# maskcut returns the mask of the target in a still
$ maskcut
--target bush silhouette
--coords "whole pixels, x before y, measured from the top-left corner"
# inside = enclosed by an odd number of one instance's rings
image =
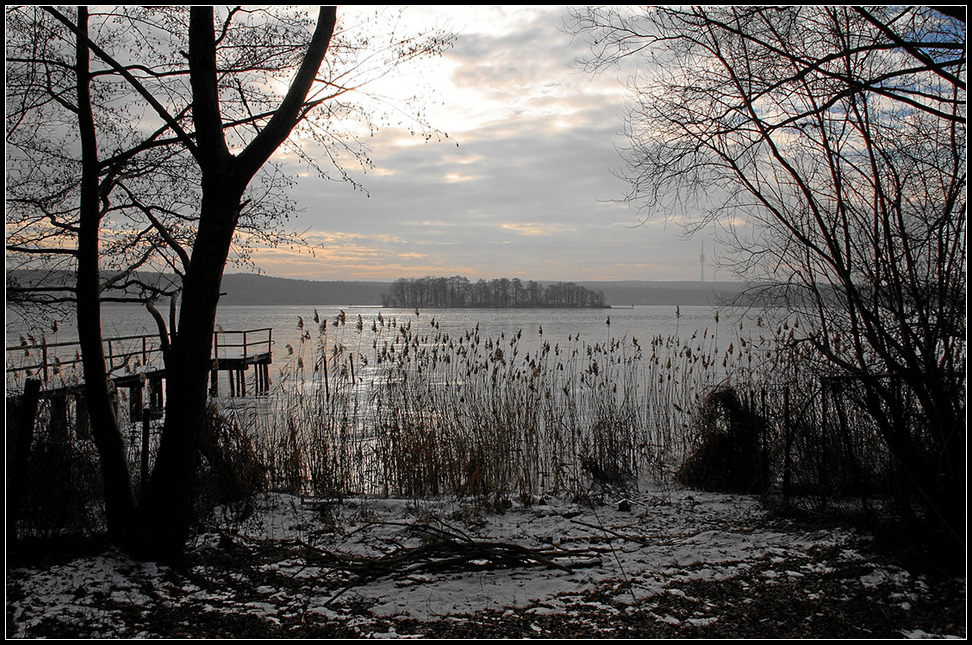
[[[679,482],[687,486],[715,492],[750,493],[760,493],[766,489],[766,460],[760,441],[764,423],[762,418],[741,400],[736,391],[731,386],[715,390],[707,395],[701,406],[699,421],[698,445],[677,471],[676,476]]]

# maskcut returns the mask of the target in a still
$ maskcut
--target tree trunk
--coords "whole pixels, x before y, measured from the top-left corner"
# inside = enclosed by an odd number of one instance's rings
[[[91,423],[91,433],[99,453],[103,478],[106,514],[109,536],[113,543],[123,546],[130,539],[135,502],[124,439],[116,417],[107,372],[101,330],[100,297],[99,242],[100,221],[99,168],[97,145],[89,91],[88,48],[79,37],[77,48],[78,111],[82,153],[82,170],[80,191],[76,294],[79,343],[81,351],[86,402]],[[87,35],[87,10],[82,6],[79,10],[78,24],[83,34]]]
[[[139,514],[146,557],[172,562],[180,560],[191,528],[199,485],[200,434],[204,429],[215,320],[222,275],[239,217],[242,197],[251,179],[290,133],[307,109],[306,99],[328,47],[336,21],[335,8],[322,8],[315,33],[299,70],[279,108],[258,135],[236,156],[231,154],[225,140],[219,103],[213,7],[193,7],[190,11],[188,56],[196,146],[193,152],[202,172],[202,197],[197,234],[183,284],[179,326],[170,345],[167,372],[167,402],[163,433],[152,475]]]
[[[141,522],[148,556],[164,561],[176,561],[181,558],[195,514],[194,506],[199,487],[200,443],[207,403],[208,381],[211,370],[212,343],[222,275],[239,210],[241,190],[220,188],[205,192],[198,232],[189,269],[184,278],[180,322],[170,348],[167,366],[167,396],[164,428],[152,475],[141,506]]]

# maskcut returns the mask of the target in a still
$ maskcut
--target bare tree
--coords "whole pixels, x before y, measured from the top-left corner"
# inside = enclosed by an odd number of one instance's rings
[[[80,188],[83,162],[78,122],[75,34],[63,23],[82,29],[57,10],[21,7],[7,10],[6,69],[6,218],[7,305],[28,306],[32,317],[45,312],[36,305],[71,305],[76,302],[75,285]],[[87,149],[89,157],[97,153],[100,179],[99,256],[102,301],[147,302],[178,292],[198,219],[199,167],[165,123],[160,128],[157,116],[138,106],[135,91],[118,71],[95,57],[88,84],[86,112],[95,124],[97,149]],[[186,83],[189,74],[185,59],[178,52],[184,48],[186,10],[116,7],[89,17],[97,26],[100,51],[110,59],[131,60],[134,43],[145,43],[139,53],[151,61],[131,65],[125,72],[148,93],[189,95],[177,83]],[[256,245],[302,244],[299,234],[285,227],[296,206],[285,196],[290,181],[271,160],[248,190],[231,253],[236,262],[247,263]],[[296,45],[284,39],[283,26],[265,22],[252,28],[265,32],[261,66],[285,65],[277,49],[293,54]],[[251,113],[232,124],[238,128],[264,116]],[[231,65],[237,74],[255,73],[242,63]],[[184,123],[189,113],[184,106],[174,119]],[[238,49],[228,34],[222,43],[226,49]],[[257,97],[250,95],[246,103],[256,106]],[[64,317],[63,306],[51,315]],[[287,34],[300,23],[290,22]]]
[[[633,55],[649,65],[631,85],[633,95],[627,124],[630,145],[624,152],[631,199],[655,216],[676,212],[700,212],[690,225],[722,224],[733,239],[738,270],[752,278],[769,279],[786,286],[784,305],[799,313],[809,341],[833,373],[852,377],[861,385],[863,403],[912,483],[928,520],[964,544],[965,509],[966,113],[965,11],[951,15],[931,7],[801,7],[656,8],[640,12],[594,9],[575,12],[571,28],[590,37],[590,69],[601,69]],[[905,400],[918,401],[918,416],[904,410]]]
[[[89,409],[104,409],[105,415],[92,410],[92,424],[102,459],[110,533],[115,541],[144,556],[170,560],[180,558],[192,518],[213,331],[221,276],[252,200],[247,193],[254,179],[298,127],[307,128],[313,142],[328,146],[338,141],[325,123],[330,116],[355,112],[340,99],[364,80],[351,73],[363,48],[336,32],[336,10],[322,7],[309,35],[301,12],[232,9],[218,13],[211,7],[111,10],[92,21],[85,7],[74,16],[46,6],[47,20],[22,14],[33,9],[8,10],[8,18],[19,18],[21,52],[7,57],[19,70],[14,116],[7,118],[8,142],[15,138],[25,158],[42,161],[50,140],[40,145],[25,124],[53,105],[72,115],[61,124],[81,142],[79,155],[57,148],[76,171],[79,189],[52,190],[17,203],[25,214],[14,226],[29,244],[12,245],[8,218],[8,252],[66,257],[77,278],[69,298],[76,302]],[[140,232],[124,234],[112,257],[128,258],[126,276],[152,258],[155,267],[169,266],[180,276],[181,304],[178,324],[167,330],[160,316],[160,328],[168,342],[166,357],[168,403],[161,443],[147,490],[136,507],[117,421],[109,412],[100,324],[102,235],[112,213],[143,222]],[[388,66],[437,52],[447,41],[437,37],[391,38],[391,58],[373,56]],[[24,163],[34,181],[58,185],[56,163]],[[41,50],[42,36],[75,43],[73,56]],[[272,223],[281,211],[256,209]],[[169,184],[163,200],[150,187]],[[287,88],[281,97],[273,87]],[[55,235],[43,232],[51,224]],[[336,52],[326,65],[327,52]]]

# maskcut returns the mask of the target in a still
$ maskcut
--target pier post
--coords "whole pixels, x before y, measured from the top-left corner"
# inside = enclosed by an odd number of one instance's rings
[[[163,397],[162,376],[157,374],[151,376],[149,381],[150,399],[150,407],[157,410],[161,410],[163,407]]]
[[[80,438],[90,438],[90,423],[85,395],[83,392],[77,392],[74,394],[75,406],[75,420],[76,436]]]
[[[9,482],[7,530],[7,538],[9,545],[17,540],[17,524],[20,514],[29,466],[29,460],[41,385],[41,381],[37,379],[27,379],[16,414],[17,424],[11,464],[11,476]]]
[[[790,400],[789,386],[785,386],[783,392],[784,399],[783,403],[784,409],[783,415],[784,449],[783,483],[783,498],[784,508],[789,508],[790,498],[791,474],[791,444],[792,438]]]
[[[151,413],[150,409],[146,408],[142,410],[142,427],[140,459],[140,484],[143,494],[147,488],[149,477],[150,428],[151,422]]]
[[[50,430],[51,436],[59,441],[66,441],[68,436],[68,412],[67,393],[62,391],[51,395],[49,399],[50,403]]]
[[[129,418],[134,421],[140,418],[143,407],[143,399],[144,379],[139,379],[129,387]]]
[[[48,356],[48,349],[47,342],[45,336],[42,343],[42,353],[43,375],[43,382],[46,383],[49,381]]]

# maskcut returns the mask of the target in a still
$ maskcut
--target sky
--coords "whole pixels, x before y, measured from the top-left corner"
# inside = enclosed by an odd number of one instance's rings
[[[546,6],[407,6],[401,17],[403,29],[441,27],[456,33],[455,45],[440,57],[401,68],[397,76],[366,88],[394,105],[397,98],[420,94],[427,123],[445,135],[426,140],[393,123],[367,138],[368,154],[374,166],[366,172],[350,164],[347,168],[360,190],[346,182],[327,181],[298,164],[291,168],[299,177],[290,195],[299,207],[295,227],[321,249],[311,253],[280,248],[256,254],[257,265],[267,275],[318,280],[392,280],[402,277],[463,275],[471,279],[508,277],[529,280],[699,280],[702,275],[701,251],[706,253],[705,280],[722,279],[711,266],[715,255],[712,239],[687,238],[679,225],[661,213],[644,214],[623,201],[628,185],[621,179],[625,89],[623,81],[631,70],[610,70],[594,76],[576,66],[576,59],[587,52],[587,42],[564,31],[565,8]],[[374,12],[374,8],[339,8],[339,28],[360,19],[354,12]]]

